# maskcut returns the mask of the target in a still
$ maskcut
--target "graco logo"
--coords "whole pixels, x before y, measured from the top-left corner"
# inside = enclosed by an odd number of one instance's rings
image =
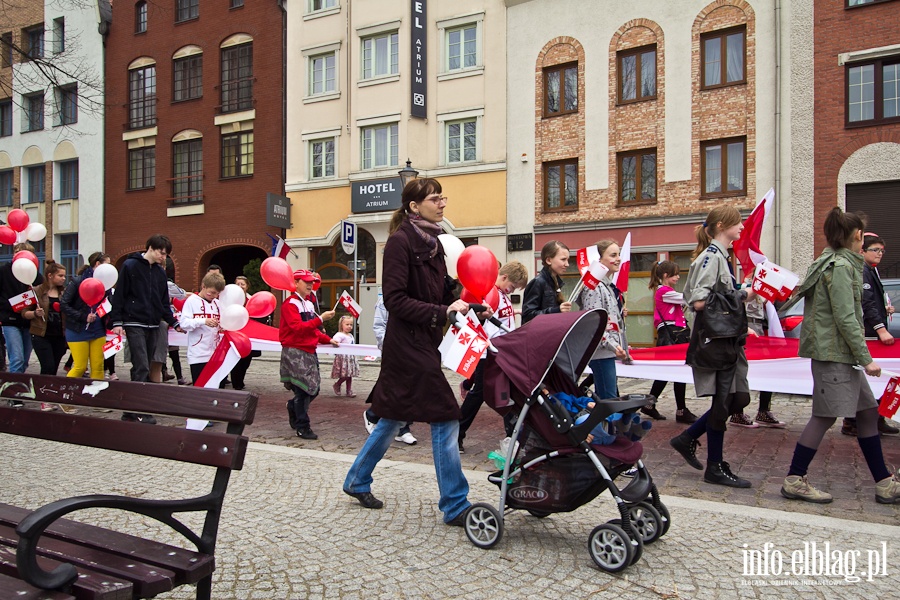
[[[527,503],[532,502],[542,502],[548,498],[548,493],[541,489],[531,486],[521,486],[510,491],[510,496],[514,499],[518,501]]]

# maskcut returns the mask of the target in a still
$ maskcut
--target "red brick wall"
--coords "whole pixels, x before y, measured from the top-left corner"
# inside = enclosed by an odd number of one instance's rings
[[[900,123],[849,128],[845,127],[846,111],[846,66],[838,65],[838,54],[900,43],[900,2],[893,1],[846,9],[843,1],[816,0],[814,4],[814,49],[815,89],[814,162],[815,166],[814,185],[814,221],[817,254],[825,247],[825,241],[821,229],[826,215],[836,204],[839,171],[847,158],[857,150],[869,144],[880,142],[900,143]]]
[[[266,192],[283,193],[283,81],[282,14],[275,0],[247,3],[243,9],[228,10],[228,2],[201,2],[199,19],[175,25],[172,3],[149,3],[148,32],[135,36],[132,3],[117,4],[107,44],[106,81],[108,111],[106,117],[106,250],[115,261],[130,252],[145,249],[145,240],[157,232],[171,238],[179,283],[189,289],[195,288],[208,261],[207,253],[232,246],[256,246],[268,252],[271,246],[265,233],[281,233],[275,228],[266,226]],[[254,175],[248,178],[221,180],[221,134],[213,119],[219,114],[221,73],[219,44],[237,32],[253,37],[254,109]],[[127,143],[122,140],[128,124],[128,64],[143,55],[156,60],[157,86],[156,188],[127,192]],[[199,130],[203,136],[203,175],[204,215],[167,217],[173,172],[172,137],[184,129]],[[189,43],[203,48],[203,98],[173,104],[173,53]]]

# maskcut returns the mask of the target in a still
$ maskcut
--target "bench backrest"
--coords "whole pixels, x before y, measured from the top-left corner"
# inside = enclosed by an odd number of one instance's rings
[[[108,381],[1,372],[0,381],[0,432],[168,459],[234,470],[242,468],[248,440],[242,434],[244,426],[253,422],[258,399],[256,395],[247,392],[147,383]],[[156,426],[120,420],[119,411],[224,422],[228,427],[198,431],[179,427]],[[72,405],[83,409],[77,414],[8,407],[6,400]],[[117,412],[109,418],[93,415],[83,408],[111,409]]]

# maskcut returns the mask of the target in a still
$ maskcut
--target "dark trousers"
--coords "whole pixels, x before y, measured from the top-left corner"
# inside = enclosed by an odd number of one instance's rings
[[[130,350],[132,366],[130,372],[132,382],[149,382],[150,365],[149,357],[153,356],[158,337],[159,325],[150,327],[139,327],[135,326],[125,327],[126,335]]]
[[[191,373],[192,379],[192,384],[195,384],[201,373],[203,369],[207,363],[206,362],[202,363],[194,363],[189,365]]]
[[[294,397],[288,401],[288,408],[292,411],[294,424],[297,430],[302,430],[310,427],[310,421],[308,413],[311,402],[316,397],[309,394],[297,386],[290,384],[291,391],[294,393]]]
[[[476,367],[471,380],[471,385],[461,407],[461,416],[459,430],[458,442],[461,446],[467,431],[473,422],[484,401],[483,371],[485,362],[482,358]]]
[[[45,375],[57,375],[59,363],[67,351],[68,347],[64,336],[53,336],[45,337],[32,335],[32,342],[34,354],[37,356],[40,364],[40,374]]]
[[[241,358],[230,372],[232,385],[233,389],[238,390],[244,389],[245,385],[244,379],[252,360],[252,355],[248,355],[248,356]]]
[[[178,380],[181,380],[183,377],[182,367],[178,348],[170,349],[168,353],[172,363],[173,372]]]

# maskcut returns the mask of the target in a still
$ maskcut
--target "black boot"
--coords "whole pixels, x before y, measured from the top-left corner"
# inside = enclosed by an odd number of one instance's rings
[[[885,417],[879,415],[878,428],[879,433],[884,434],[896,434],[900,433],[900,429],[897,428],[887,423]]]
[[[703,466],[696,457],[696,448],[700,445],[699,441],[693,438],[686,433],[683,433],[670,440],[670,444],[687,462],[690,466],[698,470],[702,470]]]
[[[290,429],[296,429],[296,422],[293,408],[293,404],[294,400],[288,400],[286,406],[288,414]]]
[[[722,485],[739,488],[751,488],[751,482],[741,478],[731,472],[729,463],[723,461],[717,463],[709,462],[704,475],[704,481],[713,484]]]

